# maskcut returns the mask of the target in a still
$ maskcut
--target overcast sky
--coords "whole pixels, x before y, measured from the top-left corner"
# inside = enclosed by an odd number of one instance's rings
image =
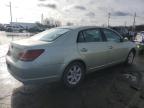
[[[144,0],[11,0],[12,6],[13,21],[16,22],[16,21],[21,22],[32,22],[41,21],[41,15],[43,12],[44,17],[52,18],[60,20],[64,24],[67,22],[72,22],[76,24],[83,25],[100,25],[107,24],[107,19],[109,11],[111,13],[110,24],[111,25],[124,25],[125,22],[127,22],[127,25],[131,25],[133,21],[133,16],[135,11],[137,13],[136,24],[144,24]],[[8,23],[10,22],[10,18],[9,5],[10,0],[0,0],[0,23]]]

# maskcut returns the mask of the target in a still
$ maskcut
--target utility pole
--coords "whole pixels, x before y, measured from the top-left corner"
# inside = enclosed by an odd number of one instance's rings
[[[108,14],[108,28],[110,25],[110,18],[111,14],[109,12]]]
[[[43,24],[44,17],[42,12],[41,17],[41,24]]]
[[[136,18],[136,11],[134,14],[134,17],[132,29],[133,35],[132,39],[134,40],[135,38],[135,26],[136,20],[135,22]]]
[[[11,17],[10,24],[13,29],[12,22],[12,10],[11,1],[9,6],[10,8],[10,19]],[[12,39],[13,41],[13,37],[12,35]]]
[[[11,1],[10,4],[10,18],[11,18],[10,22],[12,25],[12,12]]]
[[[127,25],[127,21],[125,21],[124,23],[125,29]]]
[[[136,20],[135,22],[136,18],[136,11],[134,14],[134,19],[133,24],[132,31],[135,32],[135,26]]]

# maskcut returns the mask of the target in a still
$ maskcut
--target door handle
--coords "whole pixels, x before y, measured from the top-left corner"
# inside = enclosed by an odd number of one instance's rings
[[[109,46],[109,49],[113,49],[113,46]]]
[[[87,52],[87,49],[86,48],[82,48],[81,51],[82,52]]]

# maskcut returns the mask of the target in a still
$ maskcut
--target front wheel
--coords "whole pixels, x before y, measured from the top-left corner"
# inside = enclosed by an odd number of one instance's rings
[[[62,78],[64,86],[68,88],[74,88],[78,86],[79,86],[79,85],[82,81],[84,79],[85,69],[83,64],[79,62],[74,62],[70,64],[70,66],[69,64],[65,70]]]
[[[133,62],[135,55],[134,51],[130,51],[128,55],[125,63],[127,64],[125,65],[132,65],[133,63]]]

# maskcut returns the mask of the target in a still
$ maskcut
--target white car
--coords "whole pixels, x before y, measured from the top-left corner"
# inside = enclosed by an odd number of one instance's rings
[[[83,79],[86,74],[97,70],[106,67],[114,65],[119,63],[123,63],[132,64],[136,53],[135,44],[126,40],[124,40],[120,34],[108,28],[104,28],[91,26],[72,26],[70,27],[60,27],[47,30],[30,38],[23,40],[16,41],[11,43],[10,48],[6,57],[7,66],[10,73],[17,79],[25,84],[45,83],[57,81],[61,81],[65,86],[72,88],[78,86]]]

